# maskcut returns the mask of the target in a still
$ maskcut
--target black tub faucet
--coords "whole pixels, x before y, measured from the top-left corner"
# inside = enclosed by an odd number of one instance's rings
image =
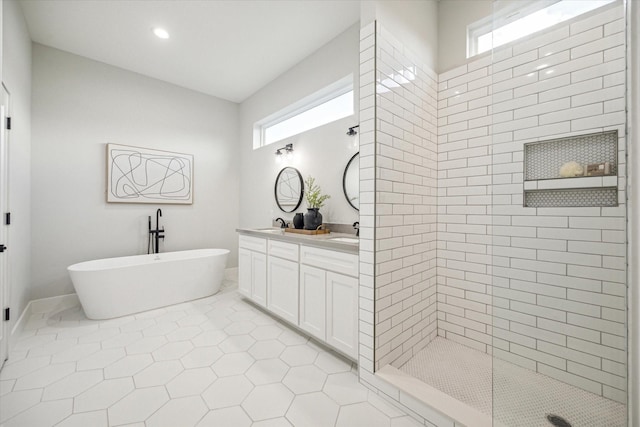
[[[276,218],[275,222],[279,222],[281,223],[280,228],[286,228],[286,223],[284,219],[279,217],[280,218]]]
[[[160,208],[156,210],[156,227],[153,231],[151,228],[151,220],[149,217],[149,230],[150,238],[153,238],[154,245],[153,249],[153,253],[159,253],[159,239],[163,239],[163,241],[165,237],[163,233],[165,232],[164,228],[160,229],[159,224],[159,218],[162,217],[162,212]]]
[[[359,237],[360,226],[358,221],[357,221],[353,223],[353,227],[356,231],[356,236]]]

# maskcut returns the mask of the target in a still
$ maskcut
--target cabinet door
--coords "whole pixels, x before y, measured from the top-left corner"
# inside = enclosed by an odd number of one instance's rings
[[[326,337],[326,271],[321,269],[304,265],[300,265],[300,321],[299,326],[308,333],[324,341]]]
[[[238,283],[238,287],[239,293],[246,297],[251,298],[252,278],[251,272],[252,268],[251,251],[240,247],[239,252],[239,256]]]
[[[352,277],[330,272],[326,272],[327,296],[327,328],[326,339],[327,343],[342,351],[353,358],[357,358],[358,327],[357,323],[358,315],[358,278]]]
[[[251,259],[252,289],[251,293],[253,301],[263,306],[266,306],[267,298],[267,276],[266,255],[261,253],[251,252]]]
[[[267,272],[268,276],[267,283],[268,296],[267,308],[291,323],[298,325],[298,263],[280,258],[268,256]]]

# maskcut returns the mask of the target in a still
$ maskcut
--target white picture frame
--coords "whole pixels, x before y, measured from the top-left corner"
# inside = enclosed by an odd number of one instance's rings
[[[109,143],[106,147],[107,171],[107,182],[106,197],[108,203],[180,204],[193,204],[193,155],[167,151]]]

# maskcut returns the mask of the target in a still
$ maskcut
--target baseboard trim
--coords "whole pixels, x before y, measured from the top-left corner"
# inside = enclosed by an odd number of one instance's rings
[[[238,280],[238,267],[233,267],[229,268],[225,269],[224,279],[227,280],[237,282]]]
[[[31,300],[27,304],[17,320],[14,324],[8,336],[8,340],[9,354],[16,343],[19,337],[23,332],[30,318],[35,314],[58,312],[75,306],[80,304],[78,297],[76,293]],[[234,267],[225,269],[224,278],[226,280],[237,282],[238,274],[238,267]],[[2,362],[0,362],[0,369],[2,366]]]
[[[35,314],[56,311],[72,307],[79,304],[77,294],[73,293],[74,294],[69,294],[33,300],[29,301],[25,308],[11,330],[9,338],[9,348],[12,348],[19,335],[23,332],[26,324],[32,315]]]
[[[80,304],[78,297],[76,293],[62,295],[32,300],[29,301],[14,325],[9,335],[9,348],[12,348],[19,335],[23,332],[26,324],[33,314],[55,312],[72,307],[76,305]],[[225,269],[224,278],[226,280],[237,282],[238,278],[238,267],[234,267]]]

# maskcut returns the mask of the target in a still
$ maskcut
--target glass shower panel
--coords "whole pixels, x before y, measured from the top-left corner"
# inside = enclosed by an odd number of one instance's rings
[[[526,2],[515,0],[494,0],[493,21],[486,33],[496,42],[508,28],[517,28],[520,37],[492,49],[487,74],[489,80],[487,109],[491,122],[486,136],[489,156],[488,172],[490,261],[488,292],[490,296],[492,381],[492,417],[495,426],[627,426],[626,226],[625,185],[626,112],[626,46],[624,1],[588,1]],[[555,24],[538,31],[533,15]]]

